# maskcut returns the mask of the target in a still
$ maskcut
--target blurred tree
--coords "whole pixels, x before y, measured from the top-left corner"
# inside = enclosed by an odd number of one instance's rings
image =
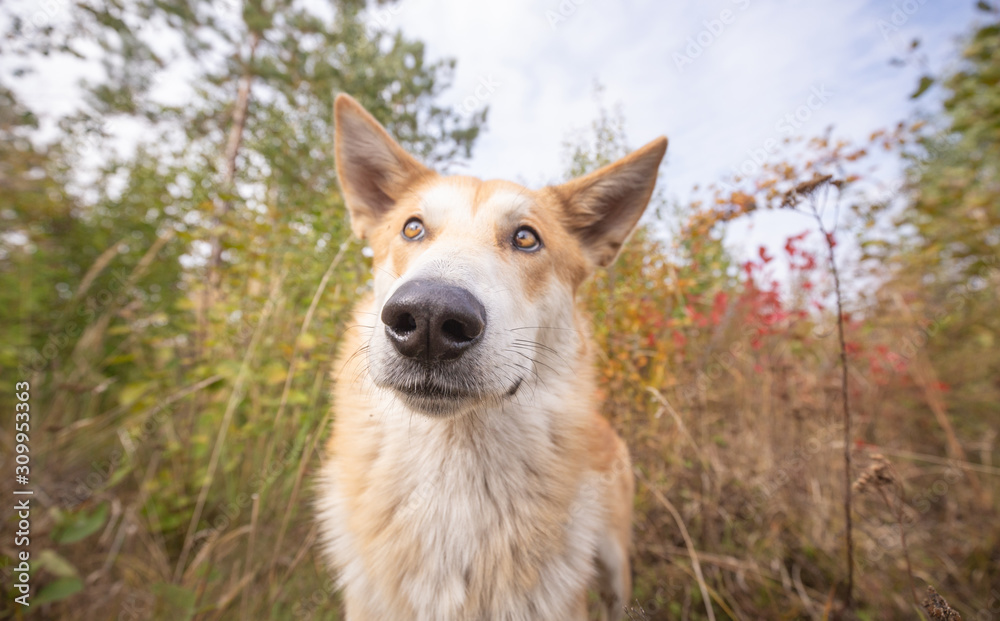
[[[908,154],[911,162],[907,177],[912,199],[900,222],[915,229],[914,249],[922,258],[921,263],[930,269],[935,265],[944,268],[928,270],[946,281],[985,274],[1000,256],[1000,23],[997,19],[997,10],[982,2],[979,9],[989,15],[989,23],[978,28],[966,45],[961,67],[941,82],[949,93],[944,102],[943,127],[935,133],[929,133],[918,139],[918,149]]]
[[[70,295],[68,282],[83,276],[73,273],[72,249],[56,240],[61,237],[77,238],[90,236],[88,230],[72,216],[74,201],[66,192],[64,180],[59,179],[53,150],[36,147],[29,137],[38,127],[37,117],[20,103],[12,91],[0,84],[0,218],[5,232],[0,237],[0,276],[7,286],[0,287],[0,300],[5,328],[14,332],[0,341],[0,368],[4,369],[4,381],[15,381],[10,374],[18,367],[18,352],[33,347],[40,350],[44,344],[39,338],[56,320],[58,307],[63,303],[60,297]]]
[[[940,417],[949,409],[963,414],[957,418],[959,429],[973,437],[989,436],[1000,399],[1000,358],[996,354],[1000,331],[1000,316],[995,312],[1000,299],[1000,66],[1000,11],[988,3],[977,4],[987,22],[976,27],[964,47],[962,63],[951,73],[935,81],[947,89],[941,113],[903,152],[908,161],[905,207],[897,222],[904,227],[903,243],[890,250],[893,278],[879,291],[886,307],[919,330],[917,344],[906,344],[915,354],[913,370],[930,408]]]

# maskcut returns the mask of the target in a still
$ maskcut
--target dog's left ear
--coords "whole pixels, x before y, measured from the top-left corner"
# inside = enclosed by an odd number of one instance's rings
[[[551,188],[563,202],[565,221],[582,242],[584,249],[595,265],[608,266],[613,262],[647,206],[655,186],[658,169],[667,148],[667,138],[660,137],[618,161],[562,185]]]
[[[420,178],[436,174],[408,154],[358,102],[346,94],[339,94],[335,101],[335,156],[337,173],[351,219],[352,230],[360,239],[365,239],[372,228]]]

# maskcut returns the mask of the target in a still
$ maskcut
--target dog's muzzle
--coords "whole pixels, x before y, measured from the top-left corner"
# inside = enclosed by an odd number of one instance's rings
[[[486,312],[481,302],[468,290],[435,280],[414,280],[400,285],[383,307],[381,315],[387,337],[399,354],[424,363],[435,363],[457,359],[478,342],[486,327]]]

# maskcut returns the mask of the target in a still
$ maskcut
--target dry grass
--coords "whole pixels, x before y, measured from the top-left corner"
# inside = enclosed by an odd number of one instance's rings
[[[784,336],[769,338],[756,349],[736,336],[713,334],[703,337],[714,346],[701,359],[726,361],[673,369],[675,379],[647,402],[647,417],[619,410],[615,416],[635,455],[635,462],[654,487],[640,488],[636,529],[636,609],[648,619],[706,619],[701,572],[718,616],[743,619],[782,618],[847,618],[912,619],[915,613],[911,582],[940,584],[969,611],[986,607],[988,587],[1000,579],[1000,507],[985,498],[996,498],[1000,468],[947,458],[949,438],[938,426],[920,387],[903,371],[883,385],[868,380],[862,359],[849,361],[850,387],[858,430],[852,452],[863,468],[856,473],[854,511],[857,530],[857,599],[853,611],[844,611],[843,520],[843,449],[837,348],[832,339],[814,338],[804,347]],[[665,505],[655,499],[662,494],[675,505],[694,541],[694,552]],[[987,465],[997,452],[995,443],[979,446]],[[695,571],[695,553],[704,571]]]
[[[671,293],[633,287],[607,296],[608,282],[599,280],[587,291],[595,311],[607,413],[630,446],[639,481],[636,500],[633,619],[912,619],[916,613],[912,587],[934,583],[968,619],[989,608],[990,586],[1000,583],[1000,528],[998,448],[989,421],[949,413],[947,396],[933,403],[925,384],[932,371],[960,390],[953,368],[934,368],[935,354],[948,343],[929,341],[919,353],[920,368],[901,366],[876,379],[865,354],[886,342],[894,352],[912,327],[903,317],[880,315],[891,328],[872,338],[869,322],[847,322],[847,341],[867,343],[848,357],[848,382],[854,418],[855,501],[857,559],[854,606],[847,609],[843,544],[843,434],[839,348],[823,318],[788,315],[759,333],[758,320],[735,291],[715,322],[681,327],[640,320],[644,296],[665,295],[653,305],[668,315]],[[216,343],[214,353],[235,366],[200,366],[197,358],[169,391],[157,383],[107,401],[115,376],[87,379],[87,358],[57,370],[58,390],[38,391],[36,404],[44,417],[32,436],[38,506],[32,521],[32,552],[52,551],[67,562],[84,586],[80,592],[42,608],[43,619],[340,619],[339,604],[329,576],[317,553],[309,487],[332,414],[326,396],[329,364],[353,296],[338,287],[320,305],[317,284],[289,299],[278,265],[244,334]],[[191,344],[127,343],[150,376],[158,372],[157,360],[189,360]],[[96,531],[80,541],[66,541],[66,527],[107,509]],[[36,572],[35,587],[45,588],[60,578],[58,566],[49,562]],[[269,371],[276,356],[288,361],[282,374]],[[954,423],[949,432],[938,423],[941,412]],[[317,343],[302,339],[306,331],[320,336]],[[674,332],[683,333],[687,344],[677,345]],[[1,481],[0,494],[9,494],[9,481]]]

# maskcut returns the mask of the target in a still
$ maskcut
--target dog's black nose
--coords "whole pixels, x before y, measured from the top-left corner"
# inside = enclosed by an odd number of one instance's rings
[[[381,315],[389,339],[399,354],[426,362],[436,362],[456,359],[477,342],[485,329],[486,319],[485,309],[479,300],[465,289],[431,280],[414,280],[404,284],[397,289],[384,306]]]

